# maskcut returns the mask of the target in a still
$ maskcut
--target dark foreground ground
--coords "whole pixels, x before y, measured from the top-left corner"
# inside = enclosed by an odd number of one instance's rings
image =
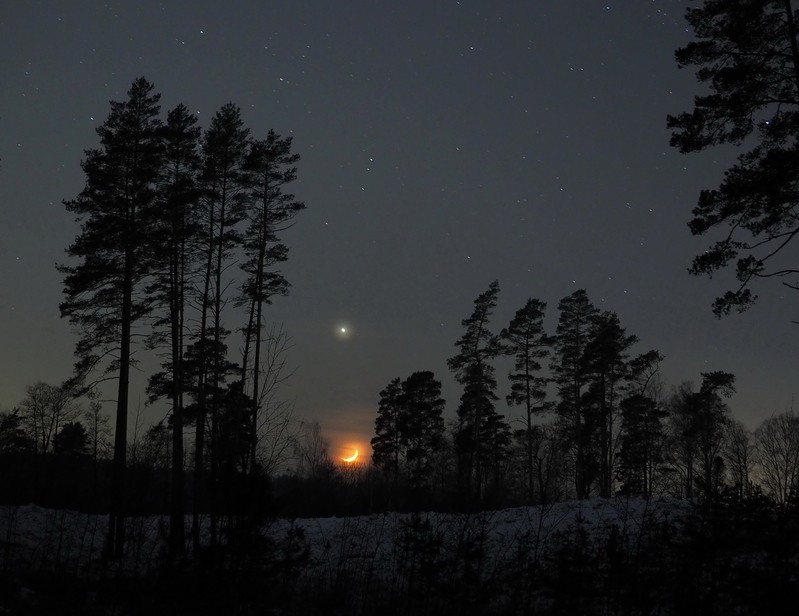
[[[794,614],[799,593],[799,510],[791,506],[779,508],[763,498],[739,502],[723,500],[692,504],[672,499],[603,499],[471,514],[381,514],[368,516],[265,521],[257,527],[226,535],[224,545],[172,563],[165,555],[165,522],[159,517],[135,518],[129,522],[128,552],[124,560],[108,561],[101,557],[104,517],[28,506],[0,508],[0,614],[159,615],[163,614],[354,615],[362,614],[460,616],[475,614],[654,614]]]

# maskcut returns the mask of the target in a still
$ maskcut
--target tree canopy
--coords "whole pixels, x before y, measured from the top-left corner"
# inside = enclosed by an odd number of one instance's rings
[[[796,170],[799,159],[799,52],[795,11],[790,0],[706,0],[701,7],[687,9],[687,19],[697,38],[675,52],[678,66],[696,66],[698,80],[709,88],[709,93],[696,96],[693,111],[668,116],[667,125],[673,130],[671,144],[684,153],[700,151],[727,143],[744,149],[717,189],[702,190],[689,225],[692,234],[704,235],[719,229],[721,235],[707,250],[695,257],[689,271],[693,274],[710,276],[734,263],[737,283],[714,301],[713,310],[717,316],[747,309],[756,299],[751,283],[760,278],[775,278],[797,290],[799,269],[785,250],[799,231],[799,181]]]

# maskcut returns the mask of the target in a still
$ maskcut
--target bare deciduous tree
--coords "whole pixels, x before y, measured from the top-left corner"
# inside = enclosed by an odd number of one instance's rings
[[[334,466],[329,454],[330,443],[322,432],[321,426],[316,419],[309,422],[301,422],[298,435],[294,440],[294,449],[297,466],[297,472],[300,476],[312,479],[321,478],[333,472]]]
[[[752,468],[755,456],[755,446],[752,433],[739,420],[730,420],[725,430],[724,447],[724,456],[730,478],[740,501],[751,494],[752,483]]]
[[[89,443],[89,452],[95,465],[101,459],[107,458],[111,452],[111,440],[113,432],[110,426],[110,417],[102,412],[102,403],[99,398],[99,394],[95,390],[88,393],[89,400],[89,409],[83,413],[84,422],[87,428]]]
[[[532,427],[532,440],[533,460],[538,502],[545,504],[557,501],[562,495],[563,485],[562,487],[564,465],[562,453],[562,446],[559,442],[559,432],[555,423],[547,423]]]
[[[22,422],[28,434],[34,441],[36,455],[45,455],[52,450],[54,437],[64,425],[77,419],[81,410],[70,390],[64,386],[56,386],[41,382],[26,387],[26,397],[20,405]]]
[[[758,462],[761,482],[767,493],[779,503],[785,503],[792,491],[799,487],[799,417],[792,410],[767,418],[755,432]]]
[[[293,402],[280,397],[281,386],[295,373],[288,365],[288,352],[291,347],[291,338],[283,325],[272,325],[264,337],[260,360],[260,379],[259,398],[256,402],[258,422],[255,434],[256,442],[256,460],[261,470],[269,476],[285,470],[295,438],[294,424],[292,420]]]

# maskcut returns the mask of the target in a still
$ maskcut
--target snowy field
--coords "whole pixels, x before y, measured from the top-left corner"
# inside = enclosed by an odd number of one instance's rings
[[[269,539],[278,561],[301,560],[296,581],[299,585],[335,587],[339,582],[364,583],[379,579],[392,586],[406,584],[402,577],[424,569],[425,564],[435,565],[440,574],[460,575],[453,569],[473,565],[480,580],[490,579],[496,572],[540,560],[552,547],[583,529],[592,543],[601,544],[612,530],[631,546],[658,523],[679,524],[690,505],[675,499],[597,499],[565,502],[543,507],[523,507],[470,514],[421,513],[417,515],[391,513],[342,518],[274,519],[262,528],[262,534]],[[98,574],[105,565],[100,558],[108,517],[29,505],[0,507],[0,556],[4,570],[57,569],[81,576]],[[168,528],[167,516],[128,518],[128,552],[124,561],[115,565],[125,571],[143,573],[163,562]]]

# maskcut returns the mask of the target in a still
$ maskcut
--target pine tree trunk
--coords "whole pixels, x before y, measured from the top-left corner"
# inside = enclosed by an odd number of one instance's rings
[[[606,384],[605,386],[606,374],[601,376],[602,382],[601,390],[600,415],[600,420],[601,424],[600,433],[600,497],[605,498],[609,498],[609,469],[608,465],[609,449],[609,433],[608,429],[609,417],[609,406],[606,400]]]
[[[180,365],[182,353],[181,342],[181,321],[180,317],[181,303],[180,291],[182,282],[180,278],[180,245],[173,241],[173,248],[171,257],[171,294],[170,309],[172,352],[172,463],[170,529],[170,551],[174,558],[183,555],[185,536],[183,474],[183,417],[181,395],[182,383]]]
[[[252,340],[255,315],[255,299],[252,297],[249,308],[247,324],[244,330],[244,348],[242,353],[241,376],[241,389],[242,393],[246,393],[247,373],[249,366],[250,351],[252,344]]]
[[[527,476],[528,500],[529,504],[533,504],[534,500],[533,454],[532,413],[533,411],[531,403],[532,394],[530,385],[531,373],[529,362],[529,349],[525,350],[525,393],[526,415],[526,432]]]
[[[264,189],[264,195],[259,240],[259,248],[255,285],[255,294],[254,298],[255,308],[254,331],[255,335],[253,377],[252,408],[250,432],[249,454],[251,467],[254,472],[257,443],[257,420],[259,407],[260,387],[260,360],[262,329],[262,314],[264,298],[264,274],[269,212],[269,187],[268,178],[269,170],[268,165],[265,174],[266,179]]]
[[[527,462],[528,494],[529,504],[533,504],[535,500],[535,487],[533,453],[532,433],[531,416],[531,412],[528,407],[527,424]]]
[[[241,375],[241,392],[246,395],[247,372],[249,368],[249,360],[252,346],[256,348],[253,371],[253,388],[252,397],[254,408],[251,412],[254,416],[257,412],[257,391],[258,385],[257,381],[259,357],[260,357],[257,347],[260,343],[260,335],[255,343],[253,340],[254,332],[258,326],[256,323],[256,290],[250,300],[248,315],[247,325],[244,330],[244,348],[242,356]],[[254,464],[255,454],[254,447],[250,447],[250,443],[247,443],[247,450],[248,454],[245,458],[243,465],[242,472],[247,473],[249,468]],[[251,418],[251,423],[254,428],[255,422]],[[260,313],[257,322],[260,323]]]
[[[119,558],[123,557],[125,540],[126,462],[127,429],[131,326],[132,314],[132,263],[133,257],[131,248],[127,245],[125,253],[121,323],[120,362],[118,385],[115,443],[112,473],[112,500],[109,521],[108,543],[107,549],[112,557]]]
[[[204,454],[205,444],[206,398],[207,368],[207,327],[210,286],[212,273],[214,234],[214,221],[215,209],[212,202],[209,210],[208,241],[208,248],[204,278],[204,285],[202,299],[199,338],[197,344],[200,350],[198,356],[197,404],[198,408],[195,431],[195,451],[193,489],[192,534],[193,551],[196,555],[201,548],[199,522],[202,498],[205,492],[205,458]]]
[[[257,422],[259,406],[260,388],[260,359],[262,328],[262,300],[260,295],[257,302],[255,325],[255,343],[254,354],[253,377],[252,406],[250,421],[250,430],[249,454],[250,470],[254,474],[256,465],[255,465],[258,436],[257,438],[258,427]]]
[[[219,495],[219,488],[221,471],[218,447],[220,442],[219,425],[219,392],[222,382],[221,332],[222,286],[221,282],[224,250],[224,239],[226,224],[226,207],[228,197],[224,179],[219,206],[219,222],[218,239],[216,249],[214,276],[215,280],[213,315],[214,319],[213,357],[212,382],[215,394],[212,398],[210,412],[211,425],[210,472],[209,485],[210,535],[212,547],[216,547],[218,543],[218,532],[220,524]]]

